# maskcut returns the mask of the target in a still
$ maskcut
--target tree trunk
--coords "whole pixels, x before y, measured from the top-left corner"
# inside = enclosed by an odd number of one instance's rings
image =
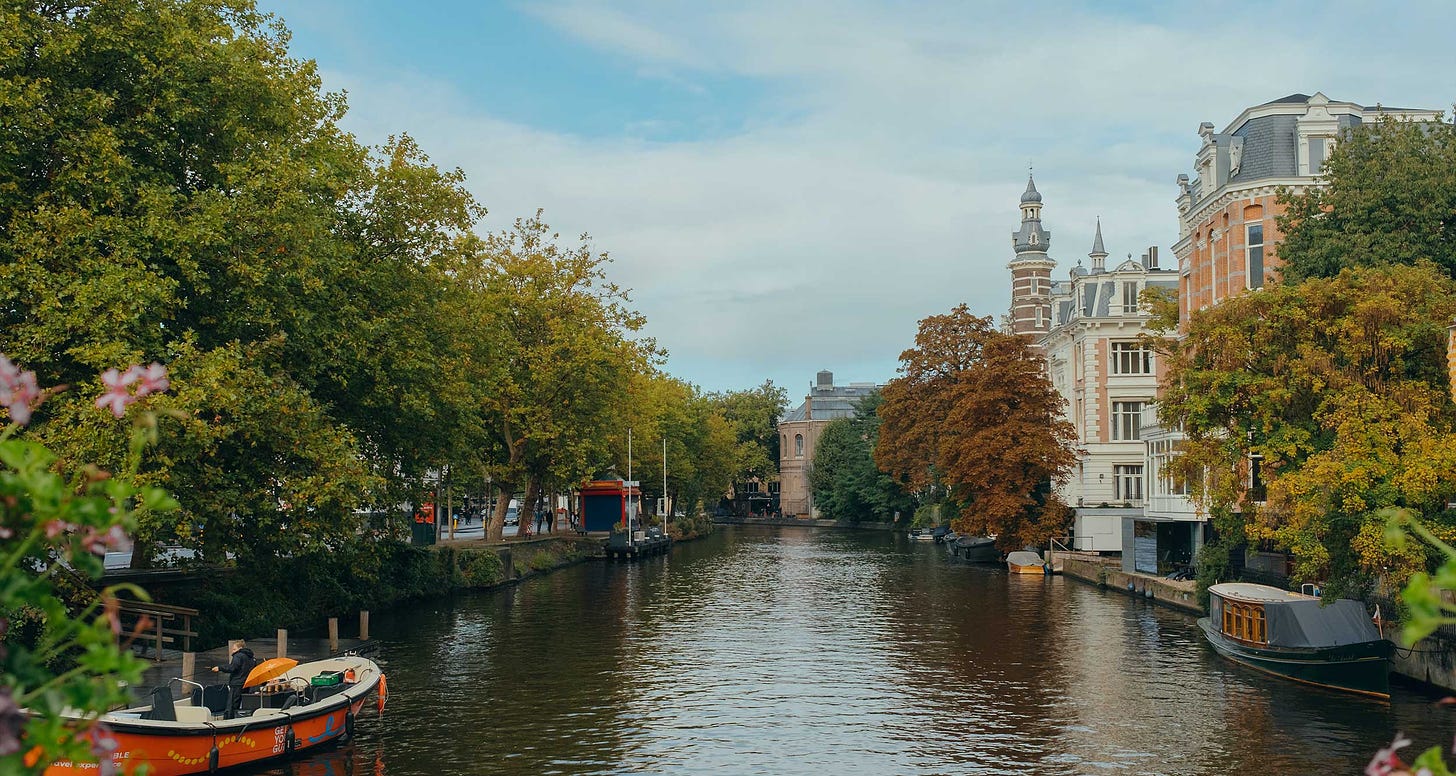
[[[485,529],[485,535],[486,541],[493,542],[503,541],[503,534],[504,522],[514,488],[507,482],[501,488],[495,496],[495,504],[488,519]]]
[[[537,502],[541,492],[541,483],[539,477],[533,475],[528,478],[523,502],[521,506],[522,511],[521,524],[525,526],[525,522],[529,517],[532,533],[537,533],[536,517],[539,507]]]

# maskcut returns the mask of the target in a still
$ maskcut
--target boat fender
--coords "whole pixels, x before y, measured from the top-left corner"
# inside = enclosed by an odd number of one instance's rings
[[[377,696],[377,712],[382,715],[387,701],[388,695],[386,679],[385,675],[381,674],[378,685]]]
[[[291,753],[295,750],[297,742],[293,728],[290,726],[287,730],[285,741],[285,752]]]
[[[211,748],[208,755],[208,772],[211,773],[216,772],[219,766],[220,754],[218,747],[214,744]]]
[[[353,740],[355,733],[355,714],[351,708],[346,714],[345,729],[345,735],[349,740]]]

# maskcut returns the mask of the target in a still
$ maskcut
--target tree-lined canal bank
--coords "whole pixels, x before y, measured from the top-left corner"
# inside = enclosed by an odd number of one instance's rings
[[[1454,716],[1427,697],[1399,687],[1389,704],[1299,687],[1222,661],[1205,646],[1191,617],[1070,580],[1009,576],[999,569],[947,563],[940,548],[889,534],[730,526],[659,559],[637,564],[586,563],[497,590],[436,599],[374,615],[392,695],[386,717],[361,726],[360,740],[345,748],[265,773],[596,773],[643,772],[1066,773],[1188,774],[1356,772],[1399,729],[1426,746],[1449,739]]]

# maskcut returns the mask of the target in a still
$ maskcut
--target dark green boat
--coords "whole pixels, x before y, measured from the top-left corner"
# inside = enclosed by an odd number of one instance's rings
[[[1261,585],[1242,583],[1229,583],[1210,586],[1210,617],[1197,620],[1212,646],[1224,656],[1253,668],[1303,683],[1382,698],[1389,698],[1388,672],[1394,644],[1383,638],[1360,602],[1344,599],[1326,602],[1318,598]]]

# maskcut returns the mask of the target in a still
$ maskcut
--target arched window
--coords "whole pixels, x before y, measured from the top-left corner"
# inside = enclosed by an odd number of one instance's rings
[[[804,453],[804,440],[802,434],[795,434],[795,457],[803,457]]]

